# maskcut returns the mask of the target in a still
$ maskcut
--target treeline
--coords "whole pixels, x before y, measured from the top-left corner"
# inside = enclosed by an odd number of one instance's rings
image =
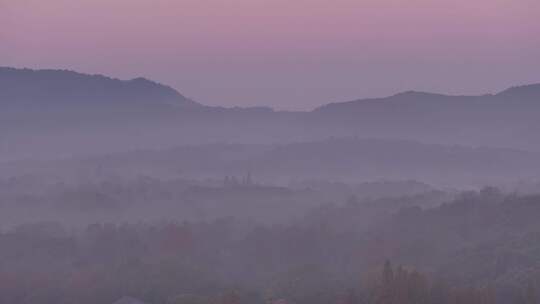
[[[328,204],[315,208],[304,216],[283,224],[261,225],[231,217],[208,221],[116,224],[94,224],[78,231],[55,223],[27,224],[0,232],[0,303],[55,303],[111,303],[123,296],[132,296],[155,304],[187,301],[212,302],[223,300],[254,304],[280,300],[297,304],[316,304],[339,303],[344,304],[429,303],[534,303],[540,281],[540,224],[537,219],[540,214],[540,198],[536,196],[520,196],[504,194],[491,187],[482,191],[466,193],[455,200],[437,207],[424,209],[408,204],[392,215],[384,208],[373,208],[373,205],[393,204],[393,200],[360,201],[352,199],[342,204]],[[379,269],[388,259],[404,267],[393,267],[387,263],[381,275]],[[374,219],[366,225],[366,212]]]
[[[0,220],[5,228],[22,223],[41,221],[56,221],[64,224],[84,226],[98,222],[130,222],[163,220],[202,220],[207,221],[224,217],[233,216],[238,219],[246,219],[262,223],[282,223],[301,216],[314,207],[329,202],[344,202],[350,197],[354,197],[358,200],[387,200],[386,204],[372,204],[394,211],[407,204],[438,205],[452,195],[418,182],[408,181],[400,181],[357,184],[335,183],[320,181],[316,183],[299,183],[287,187],[261,183],[248,174],[239,176],[229,175],[221,178],[209,179],[191,179],[179,178],[171,179],[142,176],[129,178],[116,176],[78,178],[66,176],[59,178],[52,173],[50,177],[31,175],[24,175],[17,178],[0,179]]]
[[[368,297],[365,301],[346,302],[349,304],[357,303],[392,304],[415,304],[419,303],[430,304],[486,304],[495,303],[495,297],[492,291],[488,288],[460,288],[452,287],[445,283],[440,281],[434,281],[422,274],[414,270],[410,270],[406,269],[401,266],[396,267],[392,267],[391,263],[387,261],[382,272],[375,285],[367,289]]]

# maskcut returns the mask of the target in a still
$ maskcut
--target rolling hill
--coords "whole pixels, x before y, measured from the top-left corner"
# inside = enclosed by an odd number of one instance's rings
[[[0,138],[0,157],[8,155],[10,159],[21,157],[30,158],[129,151],[134,149],[163,148],[189,144],[203,144],[219,142],[252,143],[287,143],[324,140],[330,137],[350,137],[406,140],[445,145],[509,147],[540,152],[540,144],[536,139],[540,129],[540,84],[514,87],[495,94],[476,96],[457,96],[411,91],[382,98],[363,99],[346,102],[328,104],[313,110],[296,112],[276,111],[268,107],[246,108],[209,107],[194,102],[172,88],[143,78],[120,80],[98,75],[88,75],[70,71],[0,68],[0,127],[4,131]]]

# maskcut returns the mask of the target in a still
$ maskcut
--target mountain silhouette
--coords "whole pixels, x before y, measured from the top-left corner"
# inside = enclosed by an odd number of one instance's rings
[[[377,107],[382,110],[385,107],[396,107],[426,106],[431,110],[431,106],[435,105],[441,109],[448,107],[474,107],[478,105],[483,106],[512,106],[507,102],[512,101],[534,103],[535,107],[540,105],[540,84],[530,84],[532,85],[516,86],[508,89],[496,94],[475,95],[450,95],[413,91],[402,92],[388,97],[361,99],[345,102],[330,103],[317,108],[313,112],[327,113],[343,111],[348,112],[352,110],[361,110],[362,108]]]
[[[538,102],[540,103],[540,84],[529,84],[531,85],[517,86],[513,87],[506,90],[496,95],[497,98],[503,98],[509,100],[522,100]]]
[[[179,107],[196,106],[198,105],[170,87],[142,78],[138,78],[126,81],[111,78],[100,75],[90,75],[64,70],[41,70],[19,69],[0,67],[0,105],[5,108],[21,108],[28,107],[32,108],[79,107],[87,107],[100,106],[111,107],[150,106],[154,107],[163,106],[174,106]]]
[[[0,106],[7,107],[16,105],[29,106],[61,106],[59,107],[98,105],[112,106],[119,105],[131,105],[197,107],[201,105],[187,98],[171,87],[143,78],[137,78],[130,80],[121,80],[101,75],[90,75],[67,70],[37,70],[0,67]],[[345,102],[330,103],[314,109],[311,113],[327,114],[345,112],[349,114],[364,110],[375,109],[382,110],[386,108],[391,112],[397,108],[424,107],[428,110],[433,110],[433,106],[443,110],[447,107],[467,107],[499,105],[511,106],[508,101],[531,103],[536,106],[540,105],[540,83],[513,87],[496,94],[490,94],[475,96],[448,95],[415,91],[407,91],[387,97],[362,99]],[[229,111],[249,114],[262,111],[269,113],[273,112],[269,107],[247,108],[204,107],[205,109],[223,113]]]
[[[499,93],[474,96],[457,96],[414,91],[404,92],[387,97],[364,99],[328,104],[310,111],[286,112],[264,107],[249,108],[204,106],[188,99],[172,88],[143,78],[125,81],[98,75],[88,75],[70,71],[0,68],[0,128],[3,132],[0,141],[0,152],[16,158],[27,153],[31,158],[38,150],[41,154],[54,155],[80,153],[88,154],[180,145],[219,142],[256,143],[284,143],[323,140],[332,137],[351,137],[408,140],[434,144],[497,147],[511,147],[526,150],[540,151],[540,144],[536,139],[540,129],[540,84],[512,87]]]

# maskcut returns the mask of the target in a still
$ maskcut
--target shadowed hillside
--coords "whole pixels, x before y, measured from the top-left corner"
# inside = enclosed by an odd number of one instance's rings
[[[0,104],[3,109],[10,108],[16,108],[21,110],[30,109],[68,108],[75,107],[89,108],[96,107],[109,107],[113,109],[117,107],[142,106],[150,106],[154,107],[171,106],[177,107],[184,106],[196,106],[196,103],[188,99],[170,87],[162,85],[144,78],[137,78],[132,80],[124,81],[99,75],[90,75],[64,70],[41,70],[19,69],[0,67]]]

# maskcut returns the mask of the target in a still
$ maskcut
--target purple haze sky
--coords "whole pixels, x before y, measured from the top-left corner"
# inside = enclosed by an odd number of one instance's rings
[[[185,95],[206,104],[227,106],[270,105],[280,109],[308,109],[324,103],[391,94],[410,89],[457,94],[475,94],[497,91],[511,85],[540,82],[540,1],[536,0],[218,0],[0,0],[0,65],[36,68],[63,68],[124,78],[143,76],[175,87]]]

